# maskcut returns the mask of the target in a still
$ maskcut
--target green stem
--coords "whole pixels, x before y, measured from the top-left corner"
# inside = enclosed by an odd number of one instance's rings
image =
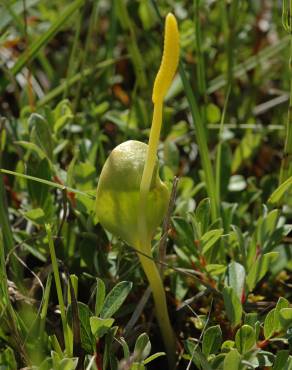
[[[169,368],[175,369],[176,346],[174,333],[171,326],[167,308],[167,303],[162,280],[158,268],[152,259],[151,246],[151,240],[152,236],[147,229],[147,223],[146,219],[148,202],[147,202],[152,180],[154,170],[157,159],[157,152],[162,122],[163,100],[176,71],[179,58],[179,37],[176,18],[170,13],[166,18],[165,29],[164,48],[163,55],[160,67],[154,83],[152,98],[154,105],[153,117],[149,139],[147,153],[140,186],[140,209],[138,215],[138,231],[139,235],[136,244],[137,248],[147,256],[139,255],[140,260],[151,287],[155,304],[157,320],[160,327],[169,362]]]
[[[0,294],[1,298],[0,302],[1,320],[6,320],[9,326],[11,331],[11,335],[14,339],[17,346],[16,350],[18,351],[24,363],[29,366],[31,363],[24,344],[23,339],[21,335],[21,330],[18,321],[17,315],[16,315],[12,305],[10,299],[7,281],[7,276],[5,259],[4,240],[3,234],[0,228]]]
[[[216,183],[216,192],[217,196],[216,197],[218,204],[218,208],[220,211],[221,197],[221,177],[222,173],[221,168],[222,146],[223,141],[222,137],[224,126],[224,122],[229,99],[230,91],[230,87],[229,85],[225,99],[225,101],[221,118],[220,126],[218,136],[219,136],[219,140],[217,149],[216,162],[216,177],[215,175]]]
[[[157,156],[157,151],[159,140],[162,122],[162,101],[157,101],[154,105],[153,118],[150,133],[146,160],[143,172],[142,177],[140,188],[140,197],[145,199],[149,191],[154,169]]]
[[[144,61],[141,53],[139,49],[138,44],[137,38],[135,30],[133,23],[133,19],[130,16],[127,7],[127,3],[123,0],[117,0],[114,2],[116,5],[116,9],[122,29],[128,32],[128,40],[127,44],[128,50],[132,60],[137,80],[140,88],[145,89],[147,86],[147,80],[144,65]]]
[[[202,28],[200,22],[200,0],[194,0],[195,28],[196,51],[196,55],[197,63],[196,61],[197,77],[197,86],[202,104],[201,107],[201,111],[202,117],[204,122],[206,122],[206,109],[208,98],[207,93],[206,80],[205,63],[204,58],[204,54],[202,50],[202,37],[201,30]]]
[[[176,349],[176,345],[175,336],[170,322],[167,305],[166,297],[162,280],[159,272],[157,267],[155,263],[152,259],[151,245],[150,240],[144,243],[140,243],[137,249],[140,250],[151,258],[148,258],[140,254],[139,253],[139,258],[141,263],[150,285],[152,292],[155,305],[156,316],[161,332],[163,340],[166,350],[170,369],[175,369]]]
[[[63,90],[63,95],[62,99],[65,99],[69,94],[69,87],[70,87],[69,83],[68,83],[73,76],[76,69],[75,60],[78,48],[78,42],[80,34],[82,17],[81,13],[78,9],[78,19],[75,32],[72,46],[70,54],[67,72],[66,77],[66,81],[65,79],[66,85],[64,92]]]
[[[216,190],[214,174],[211,162],[210,155],[207,143],[206,131],[207,131],[203,124],[197,103],[183,67],[181,61],[179,65],[179,70],[180,74],[187,98],[195,127],[196,131],[196,137],[199,149],[202,165],[204,171],[207,193],[210,199],[211,207],[211,214],[213,223],[218,217],[219,213],[218,204]]]
[[[290,97],[289,104],[287,121],[286,126],[286,137],[285,141],[283,157],[282,159],[279,180],[279,186],[288,179],[287,178],[291,176],[292,172],[292,0],[290,0],[289,7],[289,13],[288,30],[290,34],[290,52],[289,65],[290,87]],[[288,9],[284,9],[284,11],[288,11]],[[284,4],[283,7],[286,5],[288,4]]]
[[[48,238],[50,252],[53,271],[54,277],[57,293],[59,305],[60,307],[63,330],[65,346],[66,351],[69,356],[71,355],[70,350],[70,346],[68,332],[66,317],[66,313],[62,290],[57,260],[55,250],[54,244],[52,236],[51,226],[47,223],[45,226]]]
[[[64,185],[47,180],[24,174],[0,168],[0,174],[3,173],[30,180],[45,184],[52,187],[57,188],[63,191],[65,190],[68,192],[73,192],[73,193],[81,195],[91,199],[94,200],[95,198],[94,196],[88,193],[83,192],[77,189],[72,188],[65,185]],[[1,195],[1,187],[0,189],[0,197]],[[0,212],[2,211],[0,207]],[[0,183],[1,185],[1,180]]]
[[[9,221],[8,219],[7,208],[7,204],[5,194],[5,190],[2,176],[0,174],[0,204],[1,202],[0,211],[0,222],[1,228],[3,232],[4,244],[6,252],[6,253],[10,251],[14,248],[14,243]]]
[[[48,274],[46,285],[44,294],[42,302],[42,307],[40,315],[39,334],[42,342],[43,342],[45,331],[45,327],[47,314],[51,289],[52,276],[51,271],[49,275]]]
[[[95,22],[96,18],[96,9],[98,2],[96,1],[97,2],[93,2],[91,12],[88,30],[86,36],[85,42],[84,51],[81,55],[81,63],[80,67],[81,71],[81,75],[84,77],[84,75],[83,75],[88,59],[90,47],[90,40],[92,40],[92,36]],[[76,113],[78,105],[79,105],[80,97],[84,80],[84,79],[85,78],[81,78],[78,83],[74,92],[73,112]],[[80,17],[83,19],[84,15]],[[84,14],[85,12],[85,7],[84,9]]]
[[[137,249],[141,251],[151,258],[148,258],[139,254],[139,258],[150,285],[154,300],[156,311],[156,316],[162,335],[167,354],[169,365],[173,369],[175,365],[175,358],[176,346],[174,333],[171,327],[167,306],[166,298],[163,285],[159,271],[154,261],[149,259],[152,258],[151,245],[151,239],[149,240],[145,216],[147,205],[147,199],[153,175],[154,166],[157,159],[157,149],[159,141],[162,119],[162,101],[157,101],[154,105],[153,117],[150,134],[146,160],[142,176],[140,187],[140,216],[138,221],[140,240],[138,243]]]
[[[227,17],[228,19],[228,38],[226,39],[227,59],[227,88],[233,89],[232,88],[233,77],[234,71],[234,53],[236,37],[236,27],[238,20],[239,0],[233,0],[233,1],[230,6],[229,13]]]
[[[0,229],[2,229],[5,251],[7,253],[12,251],[14,247],[13,233],[12,232],[8,214],[8,207],[5,188],[4,185],[3,177],[0,170]],[[12,271],[15,276],[16,283],[21,287],[22,275],[22,270],[21,266],[13,254],[11,260]],[[4,121],[0,119],[0,168],[2,163],[2,154],[3,150],[2,145],[2,134],[4,131]]]

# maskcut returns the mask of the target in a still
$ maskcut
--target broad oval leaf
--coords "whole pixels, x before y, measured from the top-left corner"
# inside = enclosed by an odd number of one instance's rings
[[[241,354],[244,354],[253,348],[256,343],[256,335],[254,329],[249,325],[243,325],[237,332],[235,338],[235,343],[237,348]]]
[[[245,282],[245,268],[240,264],[236,262],[232,261],[228,266],[228,285],[232,287],[234,291],[237,295],[239,299],[240,300],[241,300],[244,288]]]
[[[280,310],[279,314],[279,318],[281,325],[283,329],[286,329],[292,326],[292,308],[284,308]]]
[[[221,345],[222,339],[222,333],[221,329],[219,325],[214,326],[210,327],[205,331],[203,338],[202,347],[202,351],[207,357],[211,354],[216,354],[218,351]]]
[[[112,316],[121,306],[127,297],[132,287],[132,282],[123,281],[119,283],[109,292],[109,293],[106,297],[104,302],[103,307],[100,313],[100,317],[103,318],[108,318]]]
[[[223,369],[224,370],[240,370],[241,356],[239,353],[236,349],[232,349],[226,356],[224,360]]]

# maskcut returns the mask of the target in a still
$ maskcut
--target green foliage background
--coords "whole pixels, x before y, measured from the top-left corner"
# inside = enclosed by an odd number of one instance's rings
[[[179,346],[177,369],[249,369],[253,368],[292,369],[291,345],[292,326],[291,287],[292,282],[291,235],[291,172],[279,181],[281,158],[291,159],[291,146],[284,146],[289,120],[287,114],[290,95],[289,44],[291,40],[282,23],[282,5],[288,15],[288,1],[194,0],[165,1],[137,0],[77,0],[73,1],[1,0],[0,5],[0,166],[1,170],[0,187],[0,368],[17,369],[27,366],[32,369],[135,369],[167,367],[150,293],[135,250],[101,228],[95,213],[95,196],[99,175],[109,153],[117,145],[129,139],[147,142],[152,114],[152,85],[161,60],[164,16],[171,10],[177,17],[181,40],[181,65],[165,100],[163,128],[158,152],[161,176],[171,191],[176,175],[179,179],[166,229],[157,231],[152,244],[158,264],[166,247],[166,256],[163,260],[164,280],[173,327]],[[59,271],[65,316],[61,318],[62,305],[56,291],[56,275],[52,276],[52,267]],[[56,262],[52,264],[49,246],[56,251]]]

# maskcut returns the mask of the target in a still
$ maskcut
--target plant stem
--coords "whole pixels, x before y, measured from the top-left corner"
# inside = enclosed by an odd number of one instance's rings
[[[202,44],[201,30],[200,21],[200,0],[194,0],[195,14],[195,22],[196,44],[196,51],[197,61],[196,66],[197,66],[198,88],[200,93],[204,100],[205,102],[206,96],[206,88],[205,71],[205,67],[204,58],[201,46]]]
[[[179,70],[180,74],[187,98],[195,127],[196,131],[196,137],[199,149],[202,165],[204,172],[207,193],[210,199],[211,205],[211,214],[213,223],[217,219],[219,215],[218,204],[216,193],[215,179],[211,162],[210,155],[207,143],[206,130],[203,124],[197,103],[183,67],[182,62],[179,65]]]
[[[59,305],[60,307],[62,324],[63,328],[64,339],[66,352],[67,352],[67,355],[71,355],[70,350],[69,338],[68,333],[66,317],[65,305],[64,303],[59,272],[57,260],[55,250],[54,244],[52,236],[51,226],[49,224],[45,224],[45,226],[48,238],[50,252],[53,271],[54,277],[57,293]]]
[[[146,160],[143,172],[140,188],[140,206],[139,229],[140,239],[136,248],[151,257],[152,257],[151,246],[151,239],[149,239],[145,217],[147,205],[147,199],[153,175],[154,166],[157,159],[157,150],[162,122],[162,101],[157,101],[154,105],[153,117]],[[139,258],[150,285],[153,295],[156,311],[157,320],[160,327],[170,367],[174,369],[175,361],[175,352],[176,346],[174,333],[171,327],[170,321],[168,313],[165,293],[161,277],[155,262],[142,255],[139,254]]]
[[[49,301],[51,289],[52,276],[51,272],[50,272],[47,278],[47,280],[45,290],[43,297],[42,303],[42,307],[40,315],[39,333],[42,343],[44,337],[46,320],[49,303]]]
[[[287,8],[288,4],[285,2],[283,2],[283,16],[285,20],[283,22],[284,28],[289,32],[290,36],[290,50],[289,65],[290,87],[290,95],[288,113],[286,127],[286,137],[285,141],[283,157],[281,162],[281,166],[279,180],[279,186],[292,174],[292,0],[289,0],[289,8]]]
[[[201,111],[202,117],[204,122],[206,122],[206,110],[208,97],[206,91],[207,90],[206,85],[206,76],[205,67],[204,54],[202,50],[202,37],[201,33],[202,28],[200,22],[200,0],[194,0],[193,4],[194,6],[194,15],[195,31],[196,51],[196,55],[197,63],[196,61],[197,77],[197,85],[199,93],[200,101],[202,102]]]
[[[239,0],[235,0],[231,3],[228,16],[228,38],[226,41],[227,63],[228,61],[227,68],[227,90],[230,86],[230,89],[232,89],[233,76],[234,72],[234,52],[236,37],[236,25],[238,21]]]
[[[170,321],[168,312],[167,305],[166,297],[163,284],[157,267],[154,261],[140,254],[139,253],[139,258],[141,263],[150,285],[154,299],[156,315],[157,319],[161,332],[164,344],[166,349],[170,369],[175,369],[176,348],[176,344],[175,337]],[[140,244],[137,249],[141,251],[150,257],[152,257],[151,246],[151,241],[146,241]]]
[[[154,106],[153,116],[149,139],[148,147],[147,156],[141,182],[140,189],[140,197],[145,198],[149,192],[150,186],[152,180],[153,172],[155,164],[157,157],[157,151],[159,140],[162,122],[162,101],[158,101]]]
[[[216,177],[215,175],[216,183],[216,195],[217,193],[216,199],[218,203],[218,208],[220,211],[221,197],[221,177],[222,173],[221,168],[222,146],[223,141],[222,137],[224,126],[224,122],[226,114],[229,99],[230,91],[230,87],[229,85],[225,99],[225,101],[221,117],[220,126],[218,136],[219,136],[219,140],[217,148],[216,163]]]
[[[71,188],[56,182],[54,182],[40,178],[12,171],[1,168],[0,169],[0,174],[4,173],[29,180],[30,180],[45,184],[54,188],[61,189],[59,190],[70,192],[84,196],[90,199],[94,200],[95,198],[94,196],[88,193],[86,193],[77,189]]]
[[[8,211],[8,207],[5,188],[3,178],[0,170],[0,229],[2,229],[5,252],[7,253],[13,250],[14,246],[13,234],[11,228],[9,220]],[[14,274],[15,281],[17,285],[21,288],[22,274],[22,268],[17,260],[13,254],[11,258],[12,273]],[[4,125],[5,119],[0,118],[0,168],[2,164],[2,152],[4,148],[2,148],[2,135],[4,131]]]
[[[7,320],[7,324],[11,329],[11,333],[14,338],[17,348],[22,359],[25,364],[29,366],[31,363],[24,344],[23,339],[21,335],[21,331],[18,320],[18,317],[15,312],[11,303],[9,293],[7,280],[7,276],[5,260],[4,239],[3,234],[0,228],[0,298],[1,296],[0,303],[1,321]]]
[[[133,64],[138,84],[140,88],[145,89],[147,86],[147,80],[144,66],[144,62],[143,57],[139,49],[138,44],[137,38],[132,18],[130,16],[127,7],[127,3],[123,0],[116,0],[115,4],[117,8],[116,9],[122,29],[128,32],[128,41],[127,45],[129,53],[133,62]]]
[[[155,164],[157,160],[157,152],[162,122],[162,117],[163,101],[169,87],[176,71],[179,58],[179,34],[176,19],[172,14],[168,14],[166,18],[165,27],[164,50],[161,64],[154,83],[152,98],[154,105],[153,116],[148,145],[148,148],[140,186],[140,209],[138,223],[139,239],[136,243],[136,248],[147,256],[152,257],[151,246],[151,241],[152,235],[148,234],[146,217],[147,211],[147,200],[153,175]],[[149,259],[145,256],[139,254],[140,261],[150,284],[153,295],[156,311],[157,320],[160,327],[167,354],[170,369],[175,369],[176,345],[174,333],[171,326],[167,308],[166,298],[162,280],[158,269],[154,261]]]

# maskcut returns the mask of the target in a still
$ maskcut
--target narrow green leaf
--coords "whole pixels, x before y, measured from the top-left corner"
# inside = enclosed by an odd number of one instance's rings
[[[0,168],[0,172],[7,174],[34,181],[41,183],[46,184],[54,188],[57,188],[61,190],[66,190],[80,195],[85,196],[91,199],[95,199],[95,198],[92,194],[81,191],[78,190],[61,184],[35,177],[16,172]]]
[[[208,264],[207,263],[206,270],[211,276],[216,275],[220,275],[224,273],[226,271],[227,267],[225,265],[221,264]]]
[[[146,365],[154,360],[159,357],[167,355],[164,353],[166,352],[158,352],[150,356],[146,359],[143,362],[144,365]]]
[[[232,326],[235,326],[239,324],[241,320],[242,312],[242,306],[240,301],[233,289],[230,287],[224,287],[223,292],[224,303],[226,311],[228,318],[231,322]]]
[[[46,157],[46,154],[39,146],[32,142],[24,141],[15,141],[15,144],[19,145],[28,151],[35,153],[39,158],[40,159],[42,159]]]
[[[126,341],[123,337],[120,337],[120,342],[122,346],[123,349],[124,359],[128,360],[130,357],[130,350],[128,345]]]
[[[132,17],[130,16],[128,11],[127,4],[124,0],[116,0],[115,5],[116,5],[117,15],[119,19],[121,26],[129,35],[127,42],[127,47],[129,51],[134,68],[136,76],[137,81],[140,88],[145,88],[147,85],[147,80],[145,72],[144,60],[138,44],[135,27],[132,21]]]
[[[252,266],[247,276],[246,282],[250,292],[251,291],[255,288],[255,287],[258,282],[262,279],[267,272],[269,268],[271,263],[278,257],[279,253],[277,252],[271,252],[263,255],[259,257],[255,263]]]
[[[264,324],[264,333],[265,339],[269,339],[274,334],[275,330],[275,309],[271,309],[273,310],[269,311],[265,319]]]
[[[105,295],[105,285],[103,281],[99,278],[97,278],[96,281],[96,293],[95,310],[95,314],[97,317],[100,313],[102,309],[104,303]]]
[[[23,0],[19,0],[12,4],[11,6],[11,10],[6,9],[5,4],[3,1],[0,8],[0,15],[1,13],[0,22],[0,34],[2,33],[1,31],[6,27],[7,27],[12,20],[13,19],[11,13],[12,12],[18,16],[22,14],[24,10],[23,7]],[[25,7],[26,11],[27,11],[32,7],[37,4],[40,0],[26,0]]]
[[[224,287],[223,292],[224,303],[226,311],[228,318],[231,322],[232,326],[235,326],[239,324],[241,320],[242,314],[242,306],[240,301],[238,297],[234,291],[233,288],[229,287]]]
[[[292,176],[291,176],[276,189],[271,195],[268,200],[269,203],[274,204],[279,203],[285,195],[289,194],[290,190],[291,192],[292,184]]]
[[[30,46],[19,58],[12,68],[10,72],[14,76],[26,65],[28,61],[32,61],[37,54],[39,50],[47,44],[63,26],[66,21],[68,21],[74,12],[80,8],[83,4],[84,0],[77,0],[72,3],[57,17],[55,22],[51,25],[47,31],[34,42]]]
[[[148,336],[146,333],[142,333],[138,338],[135,344],[134,353],[138,356],[137,360],[140,361],[145,360],[149,355],[151,351],[151,344]]]
[[[199,147],[199,151],[204,172],[205,179],[208,196],[210,197],[212,221],[214,222],[218,217],[218,211],[219,213],[217,198],[214,172],[212,166],[208,148],[207,135],[207,129],[203,122],[200,112],[198,104],[192,88],[185,72],[182,62],[179,62],[179,68],[180,76],[189,105],[195,127],[196,139]]]
[[[201,239],[202,247],[204,255],[205,254],[211,249],[220,238],[223,233],[223,229],[218,229],[216,230],[211,230],[204,234]]]
[[[61,83],[57,86],[51,90],[43,97],[37,101],[37,107],[43,106],[47,104],[52,100],[63,93],[67,88],[72,86],[78,83],[79,81],[96,73],[96,71],[99,71],[96,77],[100,76],[104,69],[108,68],[110,66],[123,59],[124,57],[119,59],[115,58],[116,59],[109,59],[96,64],[92,67],[85,68],[80,72],[77,73],[73,76]]]

